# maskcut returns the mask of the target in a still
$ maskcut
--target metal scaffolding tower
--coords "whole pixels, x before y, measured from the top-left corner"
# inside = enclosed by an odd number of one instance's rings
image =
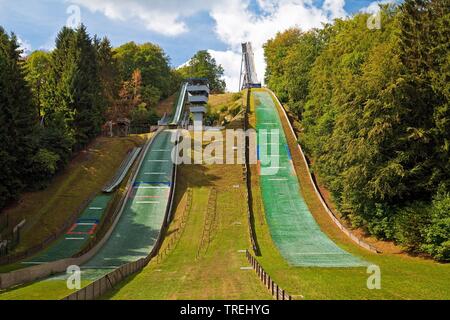
[[[247,42],[242,44],[242,58],[241,65],[240,86],[239,84],[240,90],[250,88],[261,88],[261,82],[258,81],[254,59],[254,54],[251,43]]]

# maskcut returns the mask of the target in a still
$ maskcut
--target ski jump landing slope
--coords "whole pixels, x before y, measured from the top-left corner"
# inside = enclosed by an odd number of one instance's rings
[[[104,246],[92,259],[82,266],[83,273],[87,278],[95,279],[125,264],[147,257],[152,250],[157,240],[164,223],[164,219],[169,202],[173,166],[171,156],[173,144],[171,140],[172,130],[166,130],[159,133],[154,139],[144,157],[119,221],[110,237]]]
[[[268,156],[279,155],[279,163],[278,172],[273,175],[261,175],[260,183],[265,211],[271,234],[274,241],[280,252],[290,265],[301,267],[356,267],[367,266],[365,262],[341,249],[323,233],[312,215],[301,194],[299,184],[282,124],[276,107],[270,93],[266,91],[252,90],[253,98],[255,102],[258,133],[264,130],[268,130],[268,138],[263,142],[258,134],[258,159],[261,159],[260,151],[266,148]],[[272,129],[278,129],[279,134],[278,147],[271,143],[271,133]],[[265,164],[260,162],[261,169],[275,167],[269,163]]]

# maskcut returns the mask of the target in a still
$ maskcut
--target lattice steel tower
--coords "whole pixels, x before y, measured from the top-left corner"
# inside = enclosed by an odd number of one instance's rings
[[[261,88],[261,82],[258,81],[255,65],[254,58],[254,54],[251,43],[247,42],[242,44],[242,59],[241,64],[240,85],[239,83],[240,90],[250,88]]]

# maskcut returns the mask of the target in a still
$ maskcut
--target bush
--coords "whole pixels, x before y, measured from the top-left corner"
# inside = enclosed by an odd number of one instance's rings
[[[430,207],[424,203],[417,203],[415,204],[398,210],[395,220],[395,238],[399,244],[405,247],[408,251],[418,253],[421,249],[421,245],[424,241],[424,231],[430,224]]]
[[[392,210],[386,206],[381,204],[376,204],[376,205],[374,210],[375,214],[370,216],[369,220],[367,222],[367,228],[370,233],[378,238],[383,240],[392,239],[394,232],[394,225],[392,216],[393,216]]]
[[[442,261],[450,261],[450,193],[445,192],[441,189],[438,193],[433,202],[431,208],[431,223],[424,231],[424,243],[420,248],[431,255],[436,259]]]
[[[40,149],[34,157],[32,163],[32,167],[33,175],[35,178],[35,183],[34,187],[38,189],[43,188],[47,186],[49,180],[54,176],[58,169],[58,163],[60,160],[60,156],[53,152],[46,149]]]

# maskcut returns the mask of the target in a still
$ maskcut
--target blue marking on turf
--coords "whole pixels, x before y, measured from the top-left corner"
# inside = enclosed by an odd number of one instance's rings
[[[79,219],[78,221],[77,219],[77,224],[84,223],[94,223],[98,224],[101,222],[97,219]]]
[[[290,151],[288,145],[285,145],[286,150],[288,155],[289,160],[292,160],[291,152]]]

